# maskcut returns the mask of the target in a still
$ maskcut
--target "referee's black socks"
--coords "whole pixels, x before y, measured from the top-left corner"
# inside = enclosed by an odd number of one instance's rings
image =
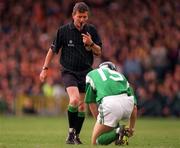
[[[74,107],[69,105],[68,108],[68,113],[69,129],[70,131],[68,132],[71,132],[73,128],[74,129],[75,129],[77,135],[79,135],[85,118],[85,112],[78,112],[78,107]]]
[[[77,119],[76,126],[75,130],[76,128],[76,133],[78,136],[80,132],[85,118],[85,112],[78,112]]]
[[[76,129],[76,123],[78,119],[77,120],[78,116],[78,107],[74,107],[69,105],[68,107],[68,111],[66,112],[68,112],[68,116],[69,128],[71,130],[72,129]],[[68,131],[70,132],[72,131],[70,131]]]

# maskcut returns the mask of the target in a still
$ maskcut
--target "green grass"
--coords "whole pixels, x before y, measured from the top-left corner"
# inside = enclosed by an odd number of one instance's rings
[[[73,148],[77,147],[80,148],[91,148],[90,141],[91,134],[94,121],[92,118],[86,118],[84,126],[81,134],[81,138],[84,143],[83,145],[65,145],[65,141],[67,134],[67,121],[65,117],[8,117],[0,116],[0,148]],[[161,119],[157,118],[155,119],[145,118],[143,119],[138,119],[136,129],[135,135],[129,141],[129,146],[124,146],[122,147],[135,148],[145,147],[153,148],[151,147],[158,148],[180,148],[180,120],[172,118],[168,119]],[[114,144],[107,146],[97,146],[103,148],[115,148]]]

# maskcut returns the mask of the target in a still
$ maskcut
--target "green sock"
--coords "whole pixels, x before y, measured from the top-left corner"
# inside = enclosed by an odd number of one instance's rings
[[[110,131],[102,134],[97,138],[96,143],[100,145],[107,145],[111,143],[117,139],[118,138],[118,134],[116,133],[116,129],[115,131],[114,129]]]
[[[68,111],[73,112],[78,112],[78,107],[76,107],[69,105],[68,107]]]

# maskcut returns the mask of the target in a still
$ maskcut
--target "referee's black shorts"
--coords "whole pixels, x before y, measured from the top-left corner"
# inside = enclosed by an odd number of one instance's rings
[[[85,91],[85,87],[86,83],[85,85],[86,77],[87,73],[93,69],[90,69],[78,72],[73,71],[63,68],[62,69],[62,81],[65,87],[66,88],[71,86],[75,86],[78,87],[79,91],[79,92],[84,93]]]

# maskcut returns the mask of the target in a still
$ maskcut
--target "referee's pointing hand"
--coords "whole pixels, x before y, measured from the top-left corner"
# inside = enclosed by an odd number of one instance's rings
[[[83,43],[88,46],[92,44],[93,40],[92,42],[91,36],[87,31],[87,34],[82,33]]]

